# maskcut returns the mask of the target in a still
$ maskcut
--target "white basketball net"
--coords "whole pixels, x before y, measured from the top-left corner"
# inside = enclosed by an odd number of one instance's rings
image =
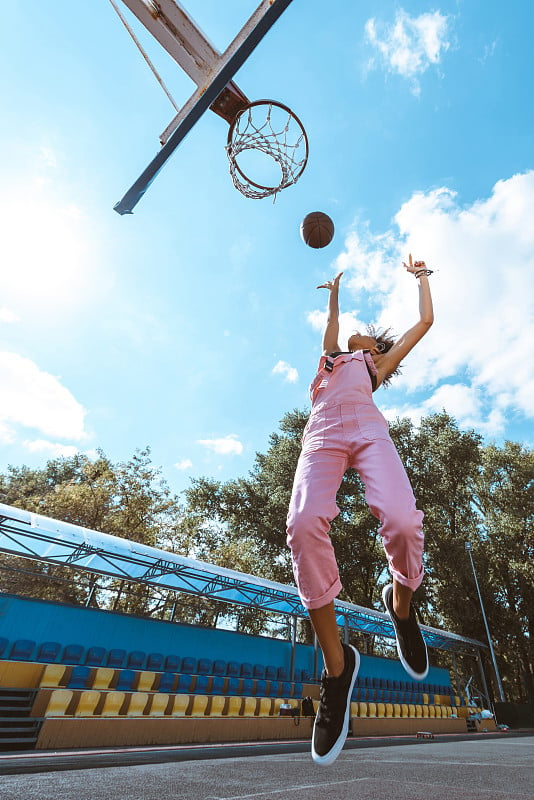
[[[273,101],[259,101],[248,106],[237,115],[231,128],[226,149],[229,161],[230,172],[234,186],[246,197],[257,199],[274,195],[296,182],[306,166],[308,154],[308,146],[306,133],[300,121],[289,108]],[[273,186],[265,186],[255,182],[244,173],[237,160],[240,154],[247,150],[256,150],[266,155],[275,161],[280,169],[280,182]]]

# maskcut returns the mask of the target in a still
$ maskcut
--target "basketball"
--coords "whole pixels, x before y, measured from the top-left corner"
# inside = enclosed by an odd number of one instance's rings
[[[334,235],[334,224],[331,218],[327,214],[317,211],[308,213],[303,220],[300,227],[301,236],[305,244],[313,248],[322,248],[326,246],[331,242]]]

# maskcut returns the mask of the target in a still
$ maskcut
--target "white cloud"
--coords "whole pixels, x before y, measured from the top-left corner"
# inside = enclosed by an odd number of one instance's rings
[[[230,434],[223,438],[213,439],[197,440],[197,443],[214,452],[221,455],[240,455],[244,449],[236,434]]]
[[[298,373],[297,369],[293,367],[288,363],[282,360],[279,360],[272,370],[272,374],[279,374],[283,375],[285,381],[290,383],[294,383],[298,381]]]
[[[182,459],[182,460],[174,464],[175,468],[179,470],[185,470],[191,468],[193,465],[192,461],[188,459]]]
[[[381,411],[389,421],[399,418],[407,417],[417,426],[422,417],[434,413],[439,413],[444,410],[455,418],[460,428],[473,428],[484,435],[494,437],[502,434],[505,427],[505,417],[501,409],[497,407],[488,408],[483,395],[471,386],[464,384],[443,384],[432,394],[420,404],[405,404],[399,407],[384,407],[381,403]]]
[[[73,303],[84,302],[95,278],[95,271],[98,260],[93,252],[95,236],[89,229],[90,223],[77,206],[60,194],[48,180],[40,176],[14,186],[8,184],[0,187],[0,262],[3,268],[0,274],[0,292],[10,311],[18,316],[42,312],[50,316],[51,312],[72,307]]]
[[[0,309],[0,322],[5,323],[13,323],[18,321],[19,317],[10,309],[3,305]]]
[[[396,14],[395,21],[391,25],[377,23],[374,18],[368,19],[365,29],[369,43],[377,50],[382,61],[388,70],[411,80],[413,93],[419,94],[420,88],[416,77],[426,71],[430,65],[439,64],[442,55],[451,45],[447,38],[449,25],[447,16],[442,15],[439,11],[427,12],[415,17],[410,16],[405,10],[399,9]],[[378,27],[384,32],[381,36]]]
[[[22,444],[27,450],[33,453],[44,453],[54,458],[65,457],[75,456],[79,451],[78,447],[71,445],[66,445],[59,443],[52,442],[41,439],[36,440],[25,440]]]
[[[14,425],[39,430],[43,435],[79,441],[87,437],[84,428],[85,409],[58,378],[42,370],[32,360],[10,352],[0,352],[0,422],[14,435]]]
[[[417,286],[413,277],[405,273],[401,265],[410,252],[437,271],[430,277],[435,307],[435,325],[405,361],[405,369],[393,385],[409,394],[422,391],[431,393],[425,405],[419,404],[423,414],[450,405],[463,420],[485,432],[502,430],[508,413],[518,411],[528,417],[534,416],[534,375],[531,346],[534,336],[532,301],[534,294],[534,227],[530,216],[534,201],[534,170],[497,182],[490,195],[462,208],[454,192],[445,187],[426,192],[417,192],[401,207],[395,218],[396,227],[384,234],[373,235],[367,226],[360,226],[360,232],[347,237],[345,252],[338,257],[337,266],[345,270],[342,286],[354,290],[355,301],[372,300],[378,324],[401,334],[417,320]],[[315,327],[322,313],[315,310],[307,317]],[[444,381],[450,386],[437,391]]]

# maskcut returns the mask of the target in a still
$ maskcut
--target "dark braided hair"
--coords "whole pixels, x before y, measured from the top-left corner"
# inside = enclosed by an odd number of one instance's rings
[[[377,329],[373,324],[367,324],[367,334],[376,340],[379,349],[382,354],[387,353],[392,347],[396,341],[395,337],[391,335],[391,327],[383,330]],[[397,368],[385,376],[381,384],[386,387],[390,385],[392,377],[401,374],[401,364]]]

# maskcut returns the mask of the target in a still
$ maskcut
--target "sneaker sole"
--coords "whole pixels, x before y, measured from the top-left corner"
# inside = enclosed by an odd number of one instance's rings
[[[426,670],[422,673],[415,672],[405,659],[398,642],[397,635],[395,635],[396,647],[399,658],[404,669],[414,680],[421,681],[427,676],[429,669],[428,654],[426,642],[424,642],[427,661],[427,665]],[[382,600],[387,613],[393,625],[396,634],[395,624],[393,619],[391,616],[386,600],[386,595],[393,584],[389,584],[384,587],[382,594]]]
[[[360,665],[360,655],[356,648],[349,644],[355,655],[355,666],[348,694],[348,700],[344,718],[343,727],[337,740],[329,752],[323,756],[318,755],[314,749],[314,745],[315,721],[312,736],[312,747],[311,751],[313,761],[317,764],[323,766],[327,766],[333,763],[337,758],[345,743],[348,733],[350,714],[350,708],[352,692],[359,669]]]

